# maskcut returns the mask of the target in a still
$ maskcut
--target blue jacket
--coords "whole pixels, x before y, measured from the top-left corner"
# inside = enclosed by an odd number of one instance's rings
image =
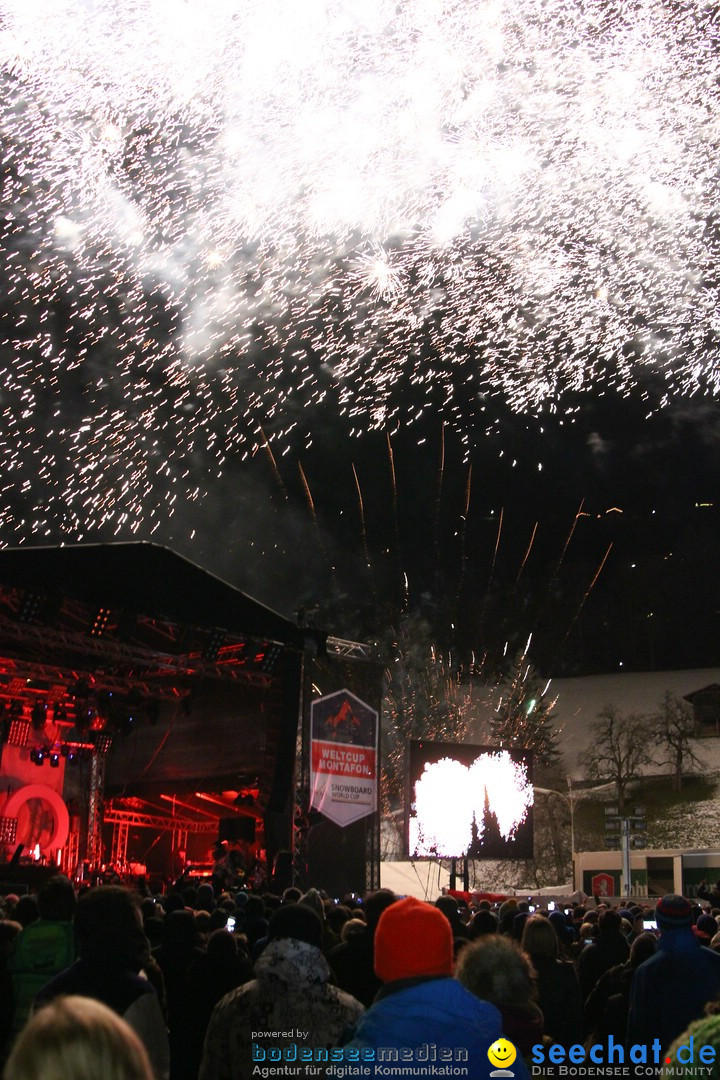
[[[705,1005],[720,993],[720,954],[702,946],[690,928],[662,932],[656,953],[638,967],[633,977],[630,993],[630,1006],[626,1042],[628,1046],[635,1044],[650,1044],[657,1037],[664,1051],[685,1030],[692,1021],[702,1016]]]
[[[375,1002],[359,1021],[348,1045],[356,1048],[371,1047],[377,1052],[382,1048],[391,1053],[375,1060],[378,1065],[392,1064],[392,1053],[403,1049],[419,1052],[412,1057],[418,1067],[418,1076],[426,1075],[427,1065],[434,1064],[437,1069],[452,1062],[441,1058],[440,1050],[459,1051],[459,1056],[453,1058],[455,1065],[467,1067],[467,1076],[477,1080],[488,1080],[493,1067],[488,1060],[488,1048],[502,1035],[501,1016],[495,1006],[479,999],[451,976],[409,983],[390,984],[383,989]],[[519,1053],[510,1068],[516,1080],[528,1080],[528,1071]],[[403,1077],[412,1078],[411,1061],[396,1058],[396,1065],[406,1065]]]

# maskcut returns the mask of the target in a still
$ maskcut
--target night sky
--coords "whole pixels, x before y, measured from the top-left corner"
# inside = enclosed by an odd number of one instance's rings
[[[532,660],[547,675],[716,665],[719,608],[718,481],[717,409],[711,401],[680,401],[646,418],[647,399],[608,395],[584,400],[570,423],[559,415],[535,418],[498,410],[498,431],[479,440],[468,460],[459,436],[433,415],[424,425],[392,434],[377,432],[352,440],[338,423],[319,418],[311,451],[289,452],[274,465],[266,452],[228,472],[200,505],[183,508],[153,538],[176,548],[278,610],[292,614],[303,608],[308,618],[339,636],[371,640],[408,610],[429,620],[439,648],[453,650],[459,663],[509,647],[520,648],[533,633]]]

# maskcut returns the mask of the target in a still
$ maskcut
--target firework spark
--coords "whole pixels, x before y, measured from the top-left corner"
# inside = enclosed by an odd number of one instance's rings
[[[201,498],[202,484],[269,441],[279,448],[310,441],[307,417],[324,408],[346,417],[351,434],[412,424],[433,408],[470,444],[488,429],[481,401],[499,394],[517,410],[562,407],[565,393],[607,386],[627,394],[646,373],[664,382],[665,394],[718,393],[718,143],[720,136],[719,26],[709,0],[676,3],[548,0],[332,2],[161,0],[6,0],[0,33],[3,238],[0,263],[4,295],[0,327],[3,486],[0,517],[4,535],[58,527],[80,539],[100,525],[154,529],[178,502]]]

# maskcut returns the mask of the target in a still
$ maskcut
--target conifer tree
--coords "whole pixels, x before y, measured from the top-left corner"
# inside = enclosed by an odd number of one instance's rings
[[[558,744],[558,729],[553,711],[557,699],[549,693],[549,682],[540,680],[528,659],[526,650],[517,654],[505,677],[501,680],[495,710],[489,721],[491,740],[503,748],[529,751],[537,765],[549,768],[558,763],[560,755]]]

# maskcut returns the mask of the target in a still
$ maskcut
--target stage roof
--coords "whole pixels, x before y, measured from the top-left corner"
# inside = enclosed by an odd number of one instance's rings
[[[26,589],[61,592],[80,601],[112,607],[118,606],[177,623],[205,627],[220,627],[232,633],[251,633],[291,647],[303,648],[309,638],[319,639],[319,631],[304,631],[286,618],[168,548],[148,542],[121,542],[121,543],[23,547],[0,550],[0,584]]]

